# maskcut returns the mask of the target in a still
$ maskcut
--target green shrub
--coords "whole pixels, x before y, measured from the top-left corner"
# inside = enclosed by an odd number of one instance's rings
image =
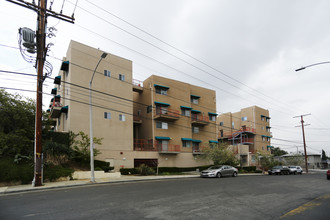
[[[144,164],[141,164],[137,169],[138,173],[141,175],[153,175],[155,174],[155,170],[152,168]]]
[[[21,163],[15,163],[13,158],[0,158],[0,171],[1,169],[0,176],[0,182],[8,182],[19,181],[23,184],[31,183],[33,179],[34,175],[34,168],[33,164],[29,161],[25,161],[23,160],[19,162]]]
[[[74,171],[72,168],[60,166],[60,165],[50,165],[44,167],[43,174],[44,180],[54,181],[61,177],[68,177],[72,178],[72,175]]]
[[[93,170],[98,171],[104,171],[102,168],[98,167],[97,167]]]
[[[120,171],[121,174],[124,175],[134,174],[138,174],[138,173],[137,169],[133,168],[121,168]]]

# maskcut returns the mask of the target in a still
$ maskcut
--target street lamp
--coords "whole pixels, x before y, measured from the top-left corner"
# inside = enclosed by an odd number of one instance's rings
[[[93,125],[92,116],[92,89],[91,91],[92,83],[93,79],[96,71],[102,59],[106,58],[107,54],[107,53],[104,52],[101,56],[95,68],[91,79],[89,83],[89,104],[90,122],[90,159],[91,177],[91,182],[95,182],[94,169],[94,154],[93,149],[94,145],[93,140],[93,134],[92,123]]]
[[[322,62],[313,64],[299,68],[294,71],[300,71],[312,66],[314,66],[324,64],[329,64],[330,62],[330,61],[325,61],[327,62]]]

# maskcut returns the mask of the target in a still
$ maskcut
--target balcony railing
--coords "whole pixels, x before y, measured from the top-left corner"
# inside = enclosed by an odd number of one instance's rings
[[[167,144],[153,143],[149,143],[145,140],[134,140],[134,150],[137,151],[152,151],[162,153],[180,153],[181,149],[181,145]]]
[[[143,81],[138,80],[134,79],[132,81],[133,87],[133,91],[141,93],[143,92]]]
[[[180,114],[179,111],[170,109],[166,107],[156,107],[155,112],[155,116],[153,117],[159,119],[172,120],[176,120],[180,118]]]
[[[207,116],[205,116],[197,114],[192,114],[191,118],[192,122],[192,124],[199,125],[205,125],[209,124],[209,117]]]
[[[136,123],[140,123],[138,124],[142,123],[142,119],[141,116],[135,115],[133,115],[133,122]]]

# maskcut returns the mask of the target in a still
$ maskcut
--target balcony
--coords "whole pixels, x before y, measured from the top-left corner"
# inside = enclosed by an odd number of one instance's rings
[[[208,124],[209,124],[209,118],[208,116],[204,116],[197,114],[192,114],[191,119],[191,121],[192,125],[199,126],[204,126]]]
[[[180,118],[180,114],[179,111],[170,109],[167,107],[159,107],[157,106],[155,110],[155,112],[154,119],[158,119],[170,121],[174,121],[179,119]]]
[[[143,91],[143,82],[138,80],[133,79],[133,83],[132,81],[133,87],[133,91],[135,92],[142,93]]]
[[[62,110],[62,104],[60,102],[60,96],[55,96],[52,100],[52,102],[50,106],[50,118],[59,118],[61,114]]]
[[[142,120],[141,116],[135,115],[133,115],[133,123],[136,124],[142,124]]]
[[[135,140],[134,141],[134,151],[150,151],[167,154],[177,154],[181,152],[181,147],[180,145],[166,144],[151,143],[145,140],[141,140],[137,139]]]

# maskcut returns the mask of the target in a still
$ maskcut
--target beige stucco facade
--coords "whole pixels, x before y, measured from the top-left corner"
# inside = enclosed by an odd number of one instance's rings
[[[241,146],[248,146],[248,154],[245,149],[243,153],[239,149],[234,152],[240,152],[241,158],[244,162],[250,165],[255,164],[257,161],[256,157],[260,154],[271,154],[271,141],[272,133],[271,132],[269,112],[268,110],[261,108],[257,106],[253,106],[242,109],[238,112],[221,114],[217,119],[218,132],[219,136],[219,140],[224,141],[232,145]]]
[[[106,57],[100,61],[92,82],[93,137],[102,138],[102,144],[94,146],[102,153],[95,158],[107,161],[118,170],[122,167],[131,168],[146,160],[155,161],[162,167],[191,167],[210,164],[210,162],[201,161],[196,159],[196,155],[200,154],[200,148],[217,141],[216,118],[216,95],[215,91],[173,80],[153,75],[143,82],[137,82],[132,79],[132,61],[108,53]],[[65,55],[58,77],[62,78],[60,85],[55,85],[57,93],[50,105],[50,112],[56,122],[55,130],[61,132],[72,131],[76,133],[82,131],[89,136],[89,83],[96,66],[104,51],[99,50],[71,40],[66,56]],[[160,89],[167,90],[159,94]],[[181,110],[185,110],[185,117],[183,114]],[[160,128],[165,125],[167,129]]]

